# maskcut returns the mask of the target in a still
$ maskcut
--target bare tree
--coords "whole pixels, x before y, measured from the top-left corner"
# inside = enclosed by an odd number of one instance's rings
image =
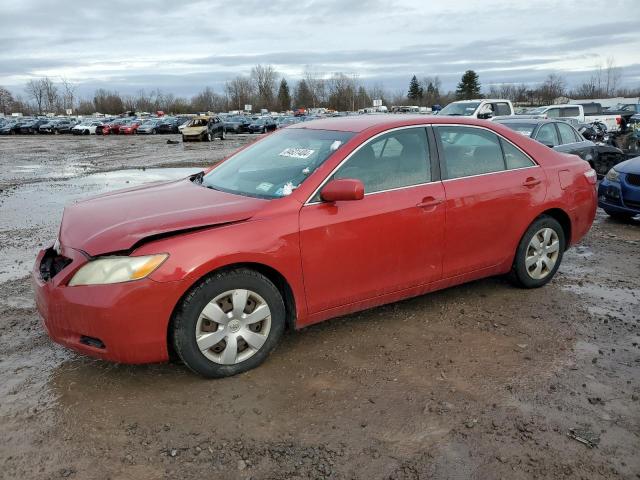
[[[200,112],[219,111],[224,109],[224,104],[226,103],[222,97],[214,92],[210,87],[207,87],[191,99],[191,108],[195,111]]]
[[[563,77],[553,73],[548,75],[544,82],[538,90],[538,93],[541,103],[546,104],[552,104],[555,99],[564,95],[566,91],[566,82]]]
[[[312,70],[310,66],[307,66],[304,75],[305,82],[311,92],[312,104],[313,108],[319,107],[325,104],[327,100],[327,82],[324,77],[325,76],[316,71]]]
[[[0,111],[5,115],[11,111],[13,106],[14,101],[13,97],[11,93],[8,89],[0,86]]]
[[[356,78],[353,76],[349,76],[343,73],[336,73],[327,81],[329,96],[328,106],[339,111],[353,110],[355,101],[356,91]]]
[[[73,109],[74,107],[75,94],[77,89],[76,85],[72,83],[64,77],[62,77],[60,82],[62,90],[62,107],[64,110]]]
[[[275,96],[276,84],[278,75],[274,68],[270,65],[263,66],[261,65],[256,65],[251,72],[251,78],[254,84],[257,95],[258,107],[273,110],[275,106]]]
[[[239,76],[225,83],[225,92],[228,98],[229,103],[234,109],[243,110],[245,104],[251,104],[254,91],[253,89],[253,85],[250,79],[246,77]]]
[[[44,92],[44,105],[47,112],[56,113],[59,109],[60,104],[57,86],[54,83],[49,77],[43,77],[40,82],[41,82],[42,89]]]
[[[605,90],[604,92],[607,97],[611,97],[614,96],[620,82],[621,78],[621,74],[619,69],[615,65],[615,58],[611,56],[606,59],[605,76]]]
[[[33,100],[38,114],[42,114],[43,110],[43,106],[45,101],[45,94],[44,87],[41,81],[36,79],[32,79],[27,82],[25,87],[25,91],[29,99]]]

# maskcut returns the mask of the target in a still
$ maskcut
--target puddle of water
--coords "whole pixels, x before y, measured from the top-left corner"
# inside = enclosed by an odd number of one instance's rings
[[[13,189],[5,196],[1,197],[2,213],[0,217],[0,236],[3,240],[2,253],[0,257],[0,282],[16,279],[29,274],[32,263],[38,250],[46,243],[52,243],[56,237],[64,206],[70,203],[89,196],[119,189],[136,186],[151,182],[173,180],[185,177],[202,170],[199,168],[160,168],[156,169],[132,169],[98,173],[66,180],[41,182],[29,184]]]

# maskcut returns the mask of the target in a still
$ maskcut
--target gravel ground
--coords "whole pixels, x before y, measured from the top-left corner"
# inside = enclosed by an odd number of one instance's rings
[[[63,203],[88,194],[154,179],[176,177],[216,161],[249,139],[246,135],[209,144],[167,145],[168,136],[87,138],[37,137],[0,138],[0,243],[3,252],[0,273],[0,478],[153,479],[171,478],[264,479],[300,478],[474,479],[640,478],[640,222],[618,223],[599,212],[594,227],[581,244],[568,251],[556,279],[540,290],[518,290],[501,278],[488,279],[330,321],[285,336],[281,345],[260,368],[233,378],[209,381],[194,376],[179,364],[123,366],[88,359],[52,344],[39,326],[28,279],[35,249],[55,237]]]

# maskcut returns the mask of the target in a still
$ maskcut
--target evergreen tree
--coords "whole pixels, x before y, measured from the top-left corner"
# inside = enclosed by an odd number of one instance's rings
[[[411,80],[410,83],[408,94],[407,96],[409,100],[415,101],[419,103],[421,100],[424,92],[422,87],[418,81],[417,77],[414,75]]]
[[[467,70],[463,75],[457,87],[456,91],[456,95],[458,99],[472,99],[480,97],[480,88],[479,77],[475,71],[471,70]]]
[[[312,107],[314,103],[313,98],[313,94],[307,82],[303,79],[298,82],[298,83],[295,95],[295,108],[308,108]]]
[[[288,84],[285,78],[282,78],[279,88],[278,95],[278,104],[280,111],[288,111],[291,107],[291,97]]]

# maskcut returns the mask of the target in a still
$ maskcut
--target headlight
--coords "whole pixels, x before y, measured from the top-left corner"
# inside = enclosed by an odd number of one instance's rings
[[[612,182],[619,182],[619,173],[613,168],[612,167],[606,175],[606,179]]]
[[[107,284],[118,283],[142,279],[146,277],[159,267],[168,257],[168,254],[157,254],[159,255],[141,256],[136,257],[116,256],[99,258],[89,262],[78,270],[69,282],[69,286]]]

